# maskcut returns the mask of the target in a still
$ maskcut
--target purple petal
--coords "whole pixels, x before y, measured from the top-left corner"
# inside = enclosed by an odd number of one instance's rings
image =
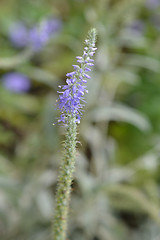
[[[76,70],[80,68],[78,65],[72,65],[74,68]]]
[[[90,52],[89,55],[92,56],[93,56],[95,52]]]
[[[76,58],[80,60],[82,60],[82,57],[78,56]]]
[[[87,63],[88,66],[94,66],[94,64],[92,63]]]
[[[67,77],[71,77],[75,75],[77,73],[75,72],[71,72],[66,74]]]
[[[77,60],[78,63],[83,63],[83,60]]]
[[[91,69],[86,67],[85,70],[85,71],[89,71],[87,72],[91,71]]]
[[[89,80],[91,77],[89,75],[84,73],[84,75],[83,73],[84,77],[88,78]]]
[[[69,86],[71,84],[71,80],[69,79],[67,79],[66,82]]]

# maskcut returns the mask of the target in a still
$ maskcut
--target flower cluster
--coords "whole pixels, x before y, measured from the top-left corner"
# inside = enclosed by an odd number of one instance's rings
[[[95,47],[96,37],[96,33],[95,29],[92,29],[89,33],[88,39],[86,40],[85,41],[85,46],[84,51],[82,57],[78,56],[77,61],[78,65],[72,65],[74,69],[74,71],[66,74],[67,78],[66,81],[66,85],[60,86],[58,87],[62,89],[62,91],[56,91],[59,93],[59,97],[57,101],[58,105],[59,110],[60,108],[61,114],[60,119],[57,121],[62,123],[67,124],[68,116],[71,115],[76,118],[75,119],[76,123],[80,123],[81,116],[83,111],[82,109],[84,105],[85,101],[83,96],[85,92],[88,92],[85,85],[87,83],[87,79],[90,79],[90,77],[87,73],[91,71],[90,66],[91,68],[94,64],[94,60],[92,58],[97,48]]]
[[[18,22],[13,25],[12,26],[9,32],[9,37],[13,45],[18,48],[27,47],[29,47],[28,46],[32,48],[32,50],[36,52],[42,49],[42,47],[46,45],[50,39],[55,34],[61,29],[61,26],[62,24],[60,20],[55,18],[49,18],[51,19],[46,19],[42,21],[38,24],[29,29],[27,27],[24,23],[20,22]]]

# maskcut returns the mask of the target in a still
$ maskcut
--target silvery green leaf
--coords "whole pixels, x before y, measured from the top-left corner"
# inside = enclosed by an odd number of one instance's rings
[[[151,127],[149,122],[147,118],[141,113],[134,109],[130,107],[125,106],[121,104],[113,104],[110,106],[102,107],[98,107],[90,112],[89,115],[89,119],[92,121],[98,122],[101,121],[120,121],[129,123],[133,125],[143,131],[149,130]]]

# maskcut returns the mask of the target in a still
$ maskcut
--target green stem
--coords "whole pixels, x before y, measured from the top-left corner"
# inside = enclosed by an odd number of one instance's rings
[[[66,132],[66,138],[64,146],[64,157],[61,163],[60,171],[59,175],[58,188],[56,198],[56,203],[54,219],[53,226],[53,239],[56,240],[66,240],[67,221],[69,205],[70,196],[71,192],[71,185],[73,178],[73,174],[75,167],[76,144],[77,127],[76,124],[75,119],[73,116],[69,116],[68,119],[68,124]]]

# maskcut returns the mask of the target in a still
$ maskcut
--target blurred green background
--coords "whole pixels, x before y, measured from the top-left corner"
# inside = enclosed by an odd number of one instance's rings
[[[0,240],[51,240],[51,229],[58,170],[62,153],[61,143],[64,138],[64,129],[58,125],[52,126],[59,114],[55,108],[58,86],[64,83],[66,73],[71,71],[77,55],[82,53],[84,40],[90,27],[96,27],[98,34],[97,45],[98,49],[95,58],[95,67],[91,74],[93,78],[88,81],[88,89],[87,102],[82,120],[79,129],[79,137],[80,143],[77,150],[76,171],[73,186],[69,222],[68,239],[73,240],[156,240],[160,239],[160,119],[160,0],[54,0],[0,0],[0,7],[0,154]]]

